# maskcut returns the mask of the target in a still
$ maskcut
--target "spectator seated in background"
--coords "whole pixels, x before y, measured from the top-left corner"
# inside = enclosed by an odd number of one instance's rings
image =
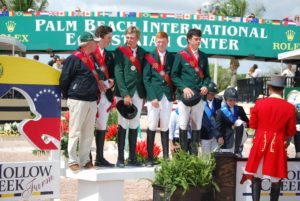
[[[294,78],[294,87],[300,87],[300,66],[298,63],[297,65]]]
[[[52,67],[57,70],[61,71],[62,70],[64,58],[59,59],[61,58],[57,58],[55,62]]]
[[[48,63],[49,66],[53,66],[53,65],[56,61],[56,60],[60,58],[59,55],[51,55],[52,58]]]
[[[7,5],[4,4],[0,10],[0,11],[4,12],[8,12],[8,10]]]
[[[39,61],[39,55],[35,55],[34,54],[33,59]]]
[[[287,77],[286,80],[286,85],[287,87],[291,87],[293,86],[293,82],[292,78],[294,77],[294,74],[292,70],[292,64],[289,63],[287,66],[287,69],[284,70],[281,75]]]
[[[294,77],[294,73],[292,71],[292,64],[289,63],[287,66],[287,68],[283,71],[281,75],[283,76],[290,77]]]
[[[253,69],[251,71],[249,70],[248,74],[250,77],[255,78],[262,77],[263,75],[262,70],[258,68],[257,64],[255,64],[249,69]]]

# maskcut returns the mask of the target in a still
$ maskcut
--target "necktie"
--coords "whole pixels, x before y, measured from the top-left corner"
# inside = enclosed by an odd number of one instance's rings
[[[194,55],[197,60],[198,60],[198,51],[194,51]]]
[[[136,56],[136,50],[132,50],[132,53],[135,58]]]

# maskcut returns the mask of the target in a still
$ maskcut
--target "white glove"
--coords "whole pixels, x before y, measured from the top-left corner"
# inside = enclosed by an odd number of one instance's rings
[[[110,88],[109,81],[110,80],[106,80],[103,82],[106,87],[109,88]]]
[[[235,121],[234,126],[239,127],[237,126],[241,126],[244,122],[241,120],[239,119]]]
[[[299,131],[300,131],[300,124],[296,124],[296,130]]]

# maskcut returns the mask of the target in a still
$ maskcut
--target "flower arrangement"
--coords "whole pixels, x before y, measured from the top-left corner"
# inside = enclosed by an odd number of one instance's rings
[[[69,121],[70,115],[68,110],[61,118],[61,143],[60,147],[62,154],[65,158],[68,158],[68,142],[69,126]]]
[[[136,150],[137,160],[141,163],[145,163],[147,161],[148,155],[147,148],[147,144],[145,140],[141,141],[138,141],[136,146]],[[157,161],[158,159],[158,157],[161,151],[161,149],[155,142],[154,144],[153,151],[154,161]]]
[[[105,140],[110,141],[118,142],[117,141],[118,125],[116,124],[111,124],[113,125],[108,126],[107,131],[105,135]]]
[[[18,136],[21,134],[18,131],[18,123],[16,122],[12,122],[14,123],[5,123],[4,125],[0,125],[0,136]]]

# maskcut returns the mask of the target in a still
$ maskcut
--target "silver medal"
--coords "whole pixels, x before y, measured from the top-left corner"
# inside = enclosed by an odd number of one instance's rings
[[[196,70],[194,71],[199,72],[199,69],[197,68],[194,69]]]
[[[100,67],[101,71],[104,71],[104,67],[102,66]]]
[[[164,70],[163,72],[162,70],[160,73],[161,76],[164,76],[165,74]]]
[[[137,70],[136,69],[136,68],[133,64],[131,67],[132,72],[133,71]]]

